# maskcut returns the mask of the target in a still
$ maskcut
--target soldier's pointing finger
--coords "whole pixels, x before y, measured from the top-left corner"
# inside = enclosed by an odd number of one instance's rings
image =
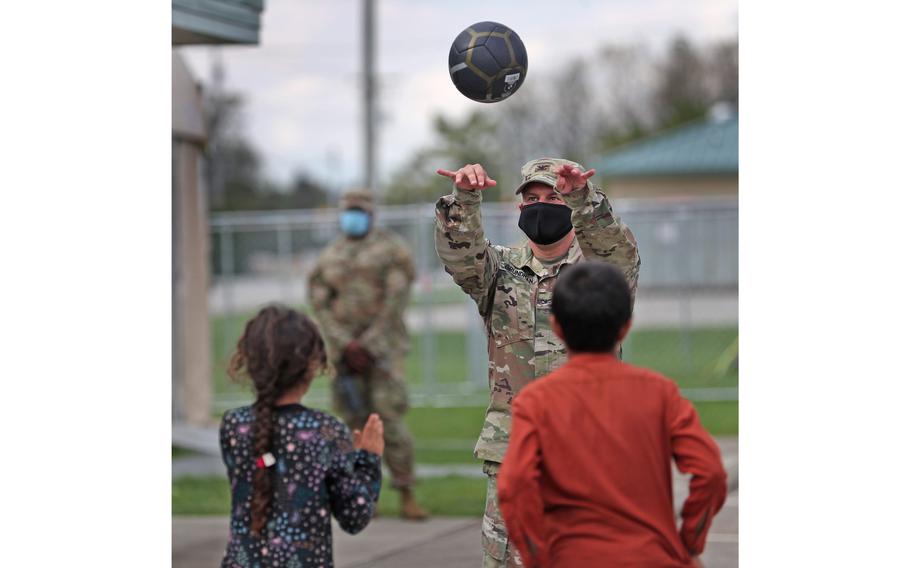
[[[468,180],[470,181],[472,187],[477,187],[477,176],[474,170],[470,166],[466,167]]]
[[[486,178],[485,173],[482,167],[478,165],[475,165],[474,168],[476,175],[477,175],[478,185],[481,188],[485,187],[486,183]]]

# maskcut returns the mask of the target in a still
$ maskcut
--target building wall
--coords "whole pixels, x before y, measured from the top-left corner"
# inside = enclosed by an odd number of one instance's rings
[[[209,241],[208,206],[200,172],[206,138],[204,114],[200,90],[186,65],[176,50],[172,50],[172,337],[172,412],[174,420],[203,425],[211,422],[212,389],[210,326],[208,308],[209,260]],[[258,44],[261,14],[264,9],[264,0],[172,0],[172,46],[193,45]]]
[[[729,175],[727,176],[685,176],[663,177],[647,177],[627,178],[612,180],[607,175],[606,180],[606,192],[608,196],[619,198],[693,197],[738,196],[738,175]]]
[[[172,243],[173,265],[172,292],[173,376],[172,381],[173,419],[203,425],[211,421],[212,385],[208,299],[209,270],[208,213],[201,173],[202,154],[205,142],[203,110],[199,91],[186,65],[175,52],[172,61],[172,166],[173,170],[172,205]]]
[[[257,44],[259,40],[260,16],[264,8],[264,0],[172,0],[172,45],[181,45],[206,44],[210,45],[231,44]]]
[[[208,301],[208,236],[207,207],[200,182],[200,152],[198,146],[190,143],[174,143],[177,193],[175,193],[179,239],[176,246],[178,274],[175,280],[175,326],[178,330],[179,343],[177,347],[178,374],[182,377],[182,381],[177,381],[179,391],[175,393],[179,402],[178,415],[184,421],[196,424],[205,424],[211,420],[212,385]]]

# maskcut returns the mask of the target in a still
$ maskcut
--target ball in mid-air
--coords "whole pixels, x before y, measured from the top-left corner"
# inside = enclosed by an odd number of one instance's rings
[[[458,90],[467,97],[475,101],[487,103],[500,101],[515,93],[524,81],[527,73],[527,54],[524,44],[516,33],[505,25],[494,22],[485,21],[471,25],[456,37],[451,47],[449,57],[449,70],[451,79]]]

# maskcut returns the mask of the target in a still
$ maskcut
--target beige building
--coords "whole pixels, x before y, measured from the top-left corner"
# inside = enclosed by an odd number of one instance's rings
[[[653,198],[736,197],[738,193],[738,116],[728,107],[714,107],[708,118],[659,133],[615,150],[603,156],[594,166],[606,181],[606,191],[609,196],[621,198]]]
[[[208,207],[202,173],[203,155],[206,142],[205,117],[201,89],[176,49],[172,53],[172,420],[203,426],[211,420],[212,396],[212,376],[210,326],[208,307],[209,268]],[[258,44],[259,20],[264,0],[172,0],[172,46],[193,45]]]

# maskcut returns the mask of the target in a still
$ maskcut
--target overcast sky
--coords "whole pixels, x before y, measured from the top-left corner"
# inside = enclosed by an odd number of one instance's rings
[[[379,175],[384,177],[431,137],[430,117],[438,111],[456,117],[483,105],[462,97],[450,82],[447,69],[448,50],[457,33],[474,22],[490,20],[506,24],[518,33],[527,47],[529,59],[527,84],[541,78],[577,56],[589,55],[606,43],[645,43],[658,48],[679,31],[700,42],[737,36],[737,4],[735,0],[468,0],[457,1],[377,0],[377,42],[376,65],[380,89]],[[335,188],[359,182],[361,171],[362,106],[358,80],[361,63],[361,0],[266,0],[259,45],[219,48],[226,67],[226,87],[246,95],[246,130],[264,159],[268,174],[277,181],[286,181],[296,169],[306,170],[324,182],[331,173]],[[209,81],[213,47],[180,48],[198,80]],[[508,105],[511,99],[493,105]]]

